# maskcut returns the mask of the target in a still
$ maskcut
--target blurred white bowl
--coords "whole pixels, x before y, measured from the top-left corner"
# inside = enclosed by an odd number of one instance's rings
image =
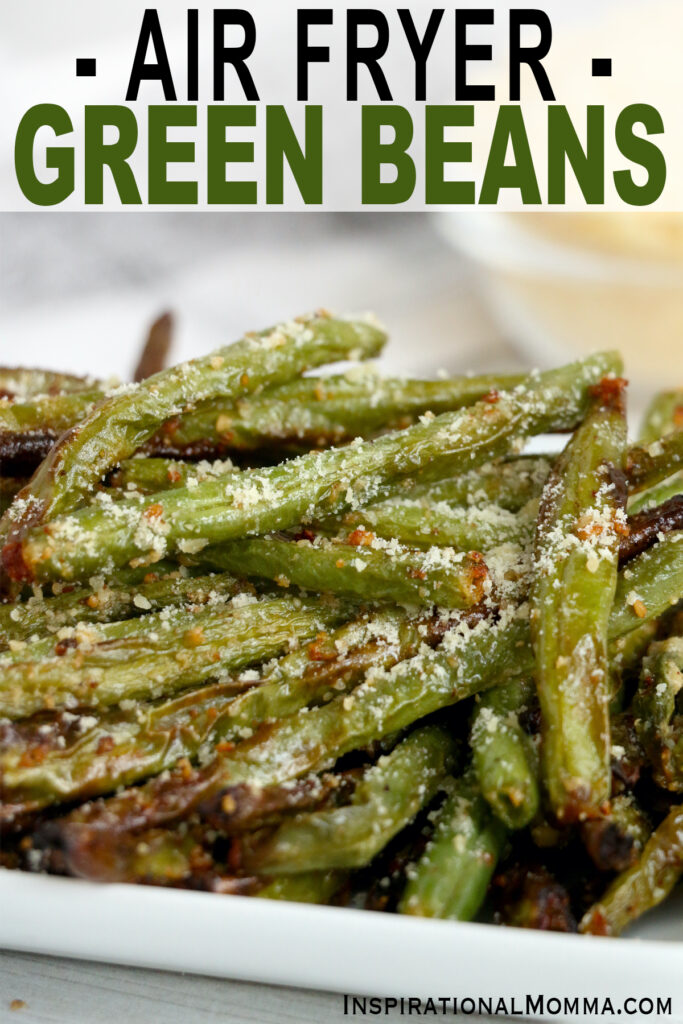
[[[536,365],[548,366],[600,348],[620,348],[637,399],[657,388],[683,384],[683,219],[661,214],[511,214],[478,211],[440,216],[441,234],[475,263],[483,291],[502,330]]]

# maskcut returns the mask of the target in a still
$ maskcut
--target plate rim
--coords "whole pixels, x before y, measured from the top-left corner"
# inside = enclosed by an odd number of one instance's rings
[[[102,883],[0,869],[0,947],[17,951],[359,995],[387,997],[474,996],[523,1000],[526,992],[552,996],[642,997],[670,996],[683,1009],[683,942],[665,938],[620,940],[529,931],[484,924],[421,919],[348,908],[289,903],[168,888]],[[670,1020],[683,1020],[676,1012]],[[552,1019],[565,1020],[561,1012]]]

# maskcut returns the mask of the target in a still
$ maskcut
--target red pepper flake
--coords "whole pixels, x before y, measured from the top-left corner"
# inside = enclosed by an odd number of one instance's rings
[[[625,410],[625,395],[628,382],[625,378],[619,377],[604,377],[598,384],[591,386],[588,390],[591,396],[599,401],[604,408],[620,411]]]
[[[590,514],[586,514],[579,519],[575,533],[580,540],[587,540],[593,536],[600,535],[603,531],[603,527],[592,518]]]
[[[193,775],[193,771],[192,766],[188,758],[184,757],[179,760],[176,767],[182,774],[184,781],[190,781]]]
[[[234,742],[226,741],[222,741],[216,744],[215,750],[219,753],[229,753],[234,750],[235,746]]]
[[[610,931],[607,919],[604,913],[599,910],[595,910],[590,917],[590,934],[598,936],[608,936]]]
[[[495,389],[491,389],[491,390],[482,396],[481,401],[490,404],[496,404],[500,399],[500,395],[499,391]]]
[[[647,616],[647,606],[639,599],[634,602],[632,607],[634,612],[638,618],[643,619]]]
[[[375,540],[375,534],[366,530],[362,527],[357,527],[348,537],[346,542],[354,546],[371,546],[373,541]]]
[[[27,749],[23,754],[19,762],[19,766],[22,768],[29,768],[41,764],[45,759],[47,755],[47,750],[43,745]]]
[[[309,658],[313,661],[332,661],[336,659],[337,655],[336,647],[329,645],[329,635],[324,632],[320,632],[316,638],[316,640],[309,645]]]
[[[673,421],[675,429],[683,429],[683,404],[675,408],[673,415]]]
[[[240,380],[241,386],[245,388],[249,385],[249,377],[247,373],[243,374]]]
[[[16,1011],[27,1008],[27,1004],[24,1000],[20,999],[14,999],[10,1002],[9,1007],[11,1011]]]
[[[183,639],[185,646],[192,647],[196,647],[203,643],[204,639],[204,630],[200,627],[193,627],[185,632]]]
[[[163,516],[163,506],[158,503],[154,503],[147,508],[144,513],[145,518],[151,519],[152,518],[159,518]]]
[[[114,748],[115,742],[113,736],[102,736],[99,741],[96,750],[97,755],[102,755],[109,752]]]
[[[303,527],[295,534],[294,539],[295,541],[304,540],[311,542],[315,541],[315,533],[306,527]]]
[[[55,646],[55,654],[60,657],[65,655],[68,650],[75,649],[78,645],[76,638],[67,638],[57,642]]]
[[[182,475],[177,468],[173,467],[169,467],[167,474],[168,479],[172,483],[178,483],[182,479]]]
[[[161,428],[163,433],[168,437],[172,436],[177,431],[179,427],[181,422],[179,418],[173,418],[166,421]]]

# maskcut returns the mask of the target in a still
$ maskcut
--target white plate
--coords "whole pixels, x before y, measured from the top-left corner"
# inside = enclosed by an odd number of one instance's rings
[[[131,885],[103,885],[0,869],[0,948],[355,994],[433,998],[454,996],[505,1000],[509,1011],[525,1007],[525,996],[611,998],[616,1005],[628,997],[672,997],[675,1012],[668,1020],[683,1021],[683,896],[670,902],[634,929],[635,940],[610,940],[538,933],[483,925],[420,920],[357,910],[311,906]],[[51,327],[64,368],[85,372],[91,367],[83,306],[54,316]],[[128,347],[111,344],[106,371],[123,374],[135,357],[139,328],[160,308],[152,302],[130,306],[129,297],[117,304],[126,320],[113,318],[113,336],[131,339]],[[46,325],[40,315],[23,323],[21,335],[27,362],[41,362]],[[534,440],[535,450],[548,450],[548,441],[560,444],[559,438]],[[194,354],[189,340],[181,355]],[[553,1020],[570,1019],[553,1012]]]
[[[683,909],[680,898],[650,917],[633,940],[611,940],[509,929],[483,924],[464,924],[414,919],[367,911],[270,902],[266,900],[127,885],[104,885],[4,870],[0,872],[0,946],[11,949],[363,995],[430,998],[455,997],[506,1001],[507,1011],[524,1012],[526,997],[612,999],[616,1010],[628,998],[671,998],[674,1013],[667,1020],[683,1021]],[[568,1019],[551,1008],[552,1020]]]

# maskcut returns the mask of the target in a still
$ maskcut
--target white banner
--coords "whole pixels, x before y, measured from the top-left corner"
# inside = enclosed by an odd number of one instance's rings
[[[432,209],[683,210],[683,130],[678,107],[683,88],[683,6],[679,0],[547,0],[530,4],[477,2],[441,9],[420,0],[398,5],[378,1],[360,6],[299,0],[245,0],[230,6],[172,0],[148,9],[138,0],[4,0],[0,13],[0,72],[3,98],[0,114],[0,210],[419,210]]]

